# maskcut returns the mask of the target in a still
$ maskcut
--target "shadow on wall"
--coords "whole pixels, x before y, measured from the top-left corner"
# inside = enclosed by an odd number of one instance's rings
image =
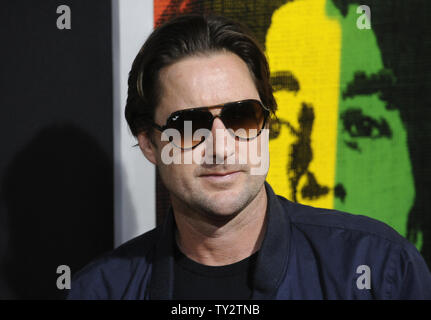
[[[2,181],[2,195],[5,206],[3,212],[9,239],[4,257],[5,261],[4,273],[9,293],[7,298],[30,299],[59,299],[64,297],[68,290],[58,290],[56,286],[57,274],[57,266],[65,264],[69,266],[73,274],[97,256],[113,248],[113,177],[112,160],[101,148],[95,139],[73,125],[49,126],[38,134],[11,162]]]

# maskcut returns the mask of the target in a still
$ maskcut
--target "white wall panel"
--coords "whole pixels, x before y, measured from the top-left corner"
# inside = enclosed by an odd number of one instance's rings
[[[133,60],[147,37],[153,29],[153,0],[112,0],[113,51],[114,127],[114,175],[115,214],[114,223],[115,235],[114,239],[116,247],[128,240],[155,227],[156,218],[155,187],[155,172],[154,167],[143,155],[138,147],[132,147],[136,142],[129,129],[124,116],[124,112],[127,95],[127,84],[128,76]]]

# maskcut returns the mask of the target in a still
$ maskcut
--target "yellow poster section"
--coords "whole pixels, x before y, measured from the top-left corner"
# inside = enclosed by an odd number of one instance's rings
[[[300,90],[296,93],[285,90],[277,91],[275,95],[278,105],[277,116],[284,121],[288,121],[296,130],[300,130],[298,119],[299,112],[303,103],[312,105],[315,117],[311,133],[311,139],[312,159],[305,171],[313,174],[320,186],[325,186],[329,188],[329,193],[314,200],[304,199],[301,195],[301,189],[307,181],[307,174],[303,174],[298,182],[297,201],[301,203],[319,207],[333,208],[335,172],[339,86],[341,43],[341,28],[338,22],[327,17],[325,10],[325,0],[318,0],[306,1],[301,0],[286,4],[280,8],[273,14],[272,21],[266,40],[266,52],[272,74],[279,71],[291,71],[299,82]],[[271,162],[267,180],[277,193],[293,201],[292,188],[289,181],[289,176],[293,174],[289,169],[291,156],[292,144],[298,143],[299,138],[290,132],[289,127],[283,124],[279,138],[270,141],[270,152]]]

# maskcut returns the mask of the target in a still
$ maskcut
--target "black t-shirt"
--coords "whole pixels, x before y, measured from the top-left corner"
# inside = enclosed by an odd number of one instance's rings
[[[234,299],[250,299],[252,292],[252,276],[257,257],[257,252],[245,259],[230,265],[222,266],[208,266],[200,264],[190,259],[181,252],[176,244],[175,247],[174,287],[173,299],[201,299],[205,300],[216,299],[225,300]]]

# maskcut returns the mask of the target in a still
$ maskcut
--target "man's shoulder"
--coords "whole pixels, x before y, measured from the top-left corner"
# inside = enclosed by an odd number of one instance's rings
[[[341,232],[367,236],[403,246],[410,246],[409,242],[390,226],[380,221],[358,213],[350,213],[334,209],[330,209],[315,207],[290,201],[281,196],[277,196],[289,217],[292,225],[306,232],[326,234],[328,232],[341,234]]]
[[[148,271],[151,263],[154,250],[160,230],[160,228],[155,228],[147,232],[128,241],[116,248],[96,258],[73,276],[72,289],[69,294],[69,299],[96,299],[119,298],[116,292],[126,292],[133,278],[137,283],[148,277]],[[103,295],[108,294],[108,296]]]
[[[108,262],[118,262],[118,263],[130,261],[136,259],[142,259],[148,256],[148,255],[154,247],[157,240],[160,228],[153,228],[153,229],[133,238],[122,244],[118,247],[104,254],[98,258],[88,265],[87,267],[104,265]]]
[[[134,257],[145,256],[148,252],[150,250],[154,247],[158,239],[161,229],[161,225],[129,240],[121,245],[117,248],[113,250],[110,254],[115,257]]]
[[[319,208],[293,202],[279,196],[278,199],[289,221],[291,236],[291,250],[294,254],[294,261],[305,270],[317,270],[316,274],[320,272],[320,279],[330,279],[326,284],[325,294],[331,297],[367,298],[416,299],[429,299],[431,295],[431,275],[425,262],[415,246],[388,225],[375,219],[366,216],[330,209]],[[373,289],[370,296],[358,283],[361,274],[372,274],[369,287]]]

